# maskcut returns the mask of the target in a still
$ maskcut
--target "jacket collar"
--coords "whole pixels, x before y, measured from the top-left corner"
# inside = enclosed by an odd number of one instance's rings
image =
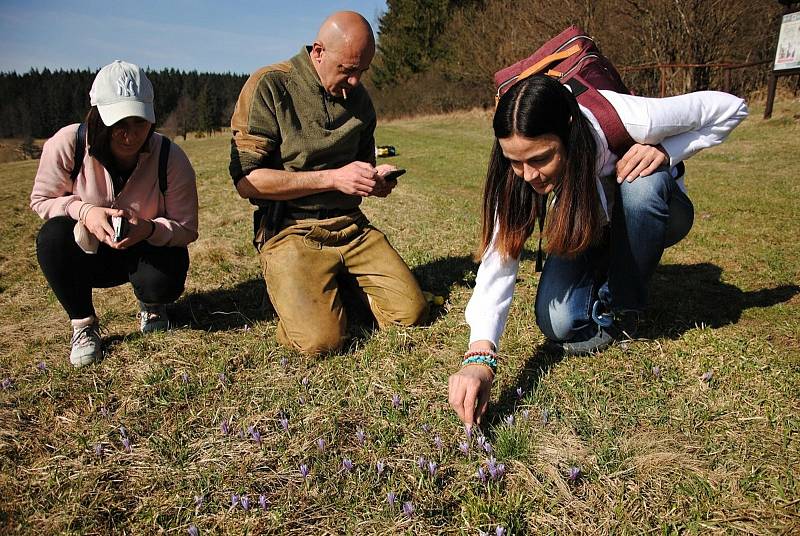
[[[313,87],[323,89],[320,78],[313,65],[310,56],[311,46],[303,46],[298,54],[289,61],[297,69],[297,73],[304,82],[309,84]]]

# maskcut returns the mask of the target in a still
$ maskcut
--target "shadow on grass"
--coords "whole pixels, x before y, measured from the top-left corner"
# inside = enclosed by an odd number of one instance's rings
[[[412,271],[423,290],[443,297],[446,302],[454,286],[465,286],[474,284],[474,280],[478,265],[473,260],[471,256],[453,256],[440,259],[415,267]],[[432,307],[427,324],[432,323],[445,314],[446,309],[442,307]]]
[[[721,281],[722,269],[712,263],[688,264],[662,265],[657,269],[650,286],[649,309],[646,314],[646,320],[639,331],[639,335],[650,338],[665,337],[676,338],[696,326],[702,325],[715,328],[737,323],[745,309],[768,307],[788,301],[800,292],[800,285],[784,285],[752,291],[744,291],[733,285]]]
[[[525,394],[535,389],[542,377],[555,365],[563,359],[563,352],[559,349],[546,343],[538,346],[534,354],[530,357],[509,387],[501,392],[497,402],[489,406],[485,420],[487,425],[483,429],[490,430],[500,423],[508,415],[513,413],[519,399],[516,389],[521,386]]]
[[[187,325],[191,328],[207,331],[219,331],[240,328],[246,325],[251,325],[255,322],[270,319],[275,316],[274,310],[266,297],[265,283],[260,277],[239,283],[233,287],[209,291],[184,294],[171,308],[170,312],[178,325]]]

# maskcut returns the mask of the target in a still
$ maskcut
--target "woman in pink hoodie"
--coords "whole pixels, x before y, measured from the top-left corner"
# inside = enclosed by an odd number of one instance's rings
[[[184,151],[154,131],[153,87],[142,69],[135,65],[118,60],[99,70],[90,91],[91,106],[82,129],[77,123],[63,128],[45,143],[31,196],[31,206],[45,221],[37,237],[37,257],[45,277],[70,318],[73,329],[70,361],[77,368],[98,360],[102,354],[98,320],[92,302],[92,289],[114,287],[130,281],[140,305],[140,327],[143,332],[169,329],[166,305],[176,300],[183,291],[189,264],[187,245],[198,237],[198,202],[194,171]]]

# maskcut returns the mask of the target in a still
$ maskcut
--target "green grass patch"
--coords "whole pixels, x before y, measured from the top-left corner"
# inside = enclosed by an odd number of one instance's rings
[[[0,368],[11,384],[0,393],[0,532],[28,534],[184,534],[191,523],[205,534],[476,534],[503,525],[513,534],[622,534],[791,533],[799,527],[800,465],[800,235],[797,169],[800,102],[784,103],[778,118],[763,122],[758,109],[723,145],[688,162],[688,186],[697,213],[693,230],[683,242],[667,251],[652,284],[652,304],[643,326],[645,338],[594,356],[561,360],[545,351],[531,312],[539,279],[530,260],[523,263],[502,350],[502,361],[483,433],[505,475],[482,483],[476,471],[488,471],[488,455],[474,436],[463,453],[464,431],[446,401],[447,376],[455,370],[468,339],[463,314],[477,270],[471,258],[477,240],[481,187],[492,139],[488,114],[475,112],[389,122],[378,127],[377,143],[397,146],[399,155],[387,161],[409,170],[389,199],[367,199],[363,209],[413,268],[424,289],[446,298],[428,327],[371,332],[356,325],[348,351],[322,359],[306,359],[276,345],[276,318],[261,305],[264,291],[258,261],[251,246],[251,206],[236,195],[227,174],[229,140],[226,134],[180,142],[196,167],[201,206],[201,238],[189,247],[192,261],[185,295],[170,309],[180,328],[148,337],[137,333],[135,298],[127,285],[94,293],[109,350],[101,364],[77,371],[68,364],[69,324],[35,262],[34,240],[41,222],[26,206],[38,162],[0,163],[0,311]],[[231,507],[231,495],[248,496],[250,511]],[[124,425],[131,448],[127,451],[119,427]],[[407,501],[415,507],[409,517],[401,509]],[[580,468],[580,478],[569,480],[572,467]],[[710,383],[699,380],[706,371],[714,373]]]

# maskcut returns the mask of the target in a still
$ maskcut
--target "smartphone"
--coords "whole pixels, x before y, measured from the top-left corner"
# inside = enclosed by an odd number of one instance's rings
[[[397,169],[390,171],[384,175],[383,176],[384,180],[388,181],[389,180],[395,180],[400,176],[407,172],[406,171],[405,169]]]
[[[123,217],[117,216],[112,216],[111,219],[112,227],[114,231],[114,242],[118,242],[124,239],[128,235],[129,225],[127,219]]]

